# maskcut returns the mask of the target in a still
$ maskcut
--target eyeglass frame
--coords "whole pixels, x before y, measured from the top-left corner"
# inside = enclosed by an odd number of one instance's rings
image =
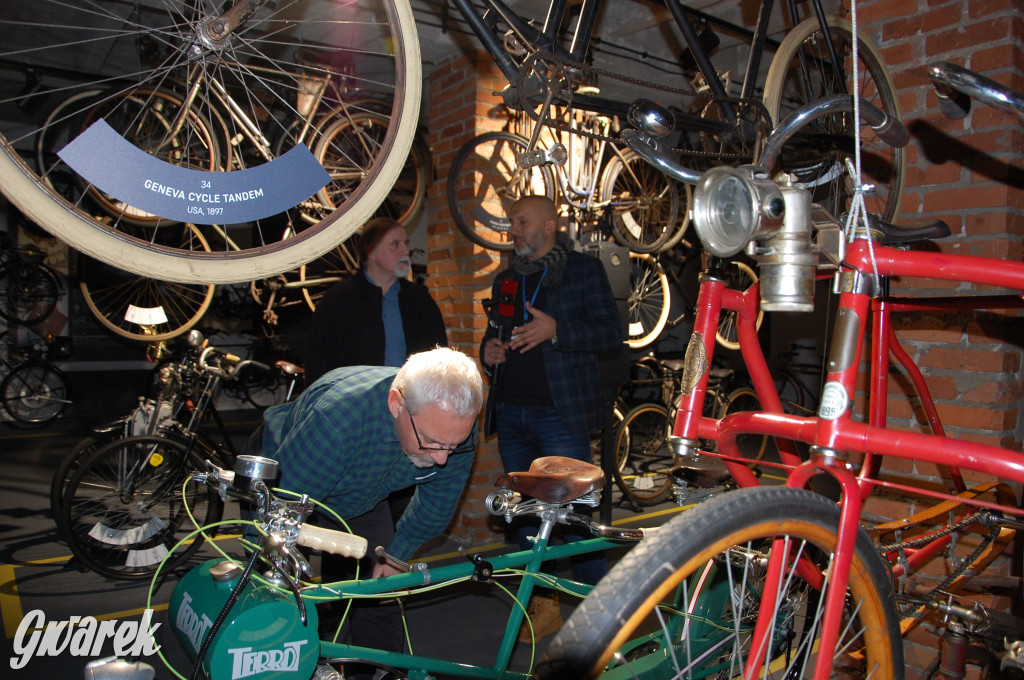
[[[403,397],[403,408],[409,416],[410,424],[418,446],[418,450],[422,451],[440,453],[452,454],[461,446],[462,442],[458,444],[449,447],[443,446],[425,446],[419,436],[411,411],[408,407],[404,393],[401,388],[397,388],[397,392]]]

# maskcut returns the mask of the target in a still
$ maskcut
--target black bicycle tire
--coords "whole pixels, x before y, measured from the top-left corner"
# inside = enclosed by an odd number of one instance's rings
[[[243,399],[254,408],[262,410],[282,402],[277,395],[286,386],[286,381],[274,366],[267,370],[250,366],[240,375],[236,376]],[[270,399],[266,395],[271,395]]]
[[[635,184],[643,185],[650,181],[663,183],[663,188],[656,192],[665,198],[647,201],[650,193],[647,186],[627,192],[631,199],[646,205],[645,210],[654,210],[657,205],[668,204],[666,227],[661,227],[657,236],[648,240],[638,238],[636,234],[651,235],[633,215],[633,211],[610,206],[612,234],[617,242],[635,252],[644,253],[656,253],[670,249],[681,241],[689,225],[689,210],[693,192],[689,185],[678,183],[652,166],[632,151],[628,149],[610,157],[602,171],[601,186],[601,203],[615,202],[615,184],[627,167],[631,170]]]
[[[749,550],[752,543],[780,535],[812,541],[809,550],[820,549],[826,557],[833,550],[839,511],[835,502],[808,491],[783,487],[757,487],[728,492],[679,515],[628,552],[573,613],[549,645],[536,670],[538,680],[561,678],[633,678],[625,666],[601,676],[613,654],[627,647],[643,617],[667,599],[666,615],[688,610],[679,600],[686,583],[734,546]],[[903,675],[903,647],[892,582],[885,566],[863,528],[859,528],[850,576],[849,597],[862,607],[863,627],[858,631],[866,636],[867,664],[880,673],[873,678],[899,680]],[[738,625],[745,612],[737,611],[732,621],[722,621],[721,626]],[[699,602],[704,585],[700,583],[690,604]],[[755,596],[749,602],[755,610],[760,609],[760,599]],[[726,572],[731,556],[718,561]],[[693,658],[699,659],[701,650],[690,648]],[[674,646],[680,658],[688,648]],[[742,644],[741,635],[734,635],[733,643]],[[698,645],[701,639],[686,640],[689,645]],[[695,613],[691,625],[702,624]],[[668,677],[664,672],[643,677]],[[733,630],[720,631],[719,638]],[[653,648],[657,641],[646,643]]]
[[[514,200],[528,193],[538,193],[535,188],[530,192],[506,189],[494,190],[494,184],[474,180],[469,189],[473,192],[471,208],[467,210],[463,208],[464,189],[459,182],[471,172],[463,166],[474,156],[475,149],[483,143],[502,142],[518,150],[502,155],[497,163],[490,168],[496,176],[504,176],[506,187],[511,172],[515,170],[515,153],[525,152],[529,144],[528,140],[515,134],[502,131],[496,131],[478,135],[469,140],[456,152],[449,170],[446,190],[449,209],[458,229],[472,242],[484,248],[500,252],[512,251],[513,242],[489,236],[488,232],[508,234],[507,211]],[[543,183],[543,190],[539,192],[554,201],[556,185],[551,170],[546,165],[533,168]],[[501,207],[501,215],[497,214],[497,207]],[[479,191],[485,192],[481,198]],[[488,210],[488,203],[492,204]]]
[[[788,66],[797,56],[802,45],[821,32],[821,26],[817,18],[812,17],[795,26],[784,38],[771,62],[765,82],[764,103],[776,125],[785,114],[781,107]],[[875,95],[860,92],[861,96],[869,96],[874,104],[894,120],[902,120],[897,93],[888,68],[878,48],[863,35],[859,35],[857,43],[862,71],[866,66],[876,89]],[[870,175],[877,169],[868,165],[868,149],[862,149],[864,168],[868,173],[863,181],[874,185],[874,190],[865,195],[866,207],[870,212],[879,213],[883,222],[897,222],[905,183],[907,159],[903,149],[890,147],[880,142],[874,147],[882,150],[882,154],[891,154],[893,169],[892,185],[886,195],[884,211],[877,208],[872,194],[877,194],[881,183]],[[847,19],[828,15],[825,19],[830,31],[849,40],[853,37],[853,27]],[[840,213],[845,211],[845,206],[825,205],[827,209]],[[812,96],[818,97],[837,92],[815,92]],[[822,197],[814,195],[815,203],[826,203]],[[825,118],[811,125],[826,125]],[[863,135],[871,135],[870,128],[862,129]],[[839,115],[826,118],[830,120],[843,118]],[[801,146],[800,139],[794,139],[794,145]],[[848,54],[840,54],[840,58],[850,58]],[[847,77],[853,75],[848,68]],[[796,71],[804,74],[803,68]],[[807,89],[805,82],[802,89]]]
[[[48,266],[21,261],[15,252],[7,263],[0,268],[0,317],[13,324],[33,325],[45,320],[53,312],[57,305],[61,288],[60,282],[55,273]],[[12,283],[18,285],[25,275],[30,275],[44,286],[45,290],[39,291],[35,304],[26,315],[19,314],[19,305],[20,297],[17,292],[10,289]],[[12,265],[15,269],[13,275],[10,272]]]
[[[166,437],[152,436],[139,436],[118,439],[92,453],[74,474],[65,492],[64,509],[68,542],[73,554],[82,564],[101,575],[120,580],[141,580],[150,578],[166,554],[163,570],[169,571],[188,560],[202,545],[204,539],[201,534],[173,554],[168,553],[176,542],[193,529],[187,522],[187,515],[180,509],[166,518],[153,515],[138,523],[144,516],[143,508],[134,506],[136,500],[113,499],[108,509],[101,495],[89,493],[91,474],[98,479],[102,477],[101,465],[111,465],[110,460],[115,460],[119,450],[139,446],[138,453],[148,456],[154,446],[159,448],[160,459],[150,455],[143,464],[157,469],[166,465],[159,477],[148,478],[158,482],[154,490],[160,493],[157,503],[177,497],[190,471],[205,469],[203,458],[195,451],[189,452],[187,462],[184,458],[187,448],[187,443]],[[216,491],[201,483],[191,482],[206,501],[206,510],[197,516],[200,526],[208,525],[221,519],[223,505]],[[136,524],[117,526],[109,519],[126,520]],[[110,527],[102,521],[94,522],[91,515],[98,515],[109,522]],[[171,527],[170,536],[166,534],[165,527]],[[172,455],[176,458],[168,462],[167,455]],[[103,488],[98,482],[94,488],[99,490]]]
[[[668,472],[674,461],[674,455],[668,441],[670,410],[659,403],[647,403],[635,407],[628,412],[616,428],[615,441],[616,460],[618,464],[614,471],[614,479],[623,496],[639,506],[648,506],[660,503],[668,498],[672,490],[672,482]],[[656,457],[648,456],[648,447],[656,445]],[[621,451],[621,447],[627,447],[630,451],[624,455]],[[642,447],[642,451],[634,450],[634,447]],[[651,459],[655,467],[649,467]],[[646,420],[642,423],[638,422],[641,418]]]
[[[51,422],[61,414],[70,400],[70,384],[65,374],[55,366],[46,362],[32,360],[18,365],[0,383],[0,399],[3,403],[3,407],[10,417],[21,423],[38,426]],[[25,386],[29,384],[24,375],[30,372],[41,372],[44,381],[47,376],[54,376],[58,389],[54,392],[55,396],[46,396],[47,401],[56,400],[57,406],[53,409],[42,412],[41,407],[29,407],[30,411],[38,415],[27,415],[14,407],[13,403],[36,398],[36,396],[22,392],[16,395],[9,393],[12,387],[18,384]],[[51,385],[46,390],[51,391]]]

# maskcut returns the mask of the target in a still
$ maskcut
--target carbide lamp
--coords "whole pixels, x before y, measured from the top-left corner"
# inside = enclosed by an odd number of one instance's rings
[[[764,169],[757,166],[746,165],[738,168],[716,167],[707,171],[696,186],[693,197],[693,223],[706,251],[718,257],[729,258],[742,251],[756,235],[778,229],[785,211],[785,202],[779,189]]]

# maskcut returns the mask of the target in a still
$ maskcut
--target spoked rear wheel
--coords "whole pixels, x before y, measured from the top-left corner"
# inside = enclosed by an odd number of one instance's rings
[[[812,492],[782,487],[760,487],[729,492],[682,513],[631,550],[607,575],[576,610],[551,643],[538,666],[538,678],[739,678],[752,654],[752,630],[759,617],[769,616],[772,627],[765,639],[766,664],[755,670],[758,678],[810,678],[819,653],[821,585],[826,583],[835,544],[838,510],[835,503]],[[894,605],[894,596],[885,566],[865,533],[860,531],[852,560],[840,646],[826,652],[833,661],[833,677],[897,680],[903,676],[903,648]],[[766,593],[766,567],[772,559],[785,555],[780,592]],[[798,558],[807,570],[792,569]]]
[[[41,425],[56,419],[70,402],[70,390],[67,378],[59,369],[47,363],[31,361],[16,366],[0,383],[0,397],[5,411],[15,420],[26,424]]]
[[[611,157],[602,174],[601,200],[608,203],[606,210],[610,212],[613,235],[618,242],[636,252],[651,253],[667,250],[679,243],[689,225],[689,210],[692,198],[692,190],[689,185],[679,184],[631,151],[627,150]]]
[[[36,324],[46,319],[56,307],[61,289],[59,281],[54,273],[47,267],[22,261],[15,254],[7,265],[0,266],[0,316],[12,323],[28,325]]]
[[[457,226],[471,241],[487,249],[499,251],[511,251],[513,247],[507,213],[513,202],[526,195],[543,195],[554,200],[556,188],[551,168],[543,165],[524,169],[518,168],[517,155],[527,152],[529,141],[512,133],[498,131],[482,134],[471,139],[459,149],[451,165],[447,185],[448,204]]]
[[[30,54],[33,66],[46,74],[52,95],[29,89],[0,101],[0,153],[0,188],[28,217],[86,255],[146,276],[169,281],[209,284],[247,281],[294,269],[324,253],[360,227],[381,205],[406,163],[419,118],[422,67],[414,18],[408,0],[356,0],[344,3],[301,1],[278,3],[254,0],[250,17],[233,32],[219,36],[221,6],[184,0],[139,5],[100,0],[85,5],[44,0],[5,9],[0,25],[11,39],[0,46],[0,60],[22,64]],[[259,178],[249,173],[268,163],[281,163],[291,151],[313,162],[303,149],[316,149],[323,129],[316,125],[323,111],[334,110],[353,90],[372,91],[385,107],[373,106],[388,124],[371,161],[344,202],[287,241],[282,216],[322,187],[311,183],[323,175],[311,167],[306,195],[274,194],[301,176],[279,165]],[[213,253],[157,245],[123,228],[144,221],[160,225],[177,222],[200,222]],[[36,135],[52,141],[79,138],[99,110],[119,138],[96,138],[81,157],[105,160],[91,169],[56,156],[59,148],[32,153]],[[23,125],[19,109],[44,101],[62,113],[47,120],[54,132]],[[95,172],[126,167],[129,156],[154,172],[132,172],[97,180]],[[61,79],[69,63],[95,79]],[[46,165],[32,168],[22,158],[40,157]],[[137,134],[132,121],[146,122],[146,135]],[[326,93],[310,106],[311,90]],[[39,16],[61,20],[41,25]]]
[[[667,323],[671,304],[668,278],[657,258],[652,255],[630,252],[630,291],[627,303],[627,318],[628,335],[627,344],[634,349],[645,347],[657,340]]]
[[[189,473],[205,468],[202,458],[194,452],[186,456],[186,445],[163,437],[144,436],[120,439],[96,451],[83,461],[67,486],[63,501],[64,520],[72,553],[90,569],[109,577],[130,580],[149,578],[179,540],[194,529],[189,512],[201,526],[216,521],[223,510],[217,493],[202,483],[189,480]],[[174,553],[163,569],[171,569],[185,560],[201,546],[203,536],[196,536],[194,540]]]
[[[177,283],[150,278],[132,273],[119,266],[114,266],[80,255],[78,262],[78,274],[80,289],[87,306],[101,324],[119,336],[142,342],[157,342],[179,336],[192,328],[203,318],[212,303],[216,287],[211,284],[197,284]],[[209,252],[209,247],[201,231],[193,224],[181,224],[161,227],[150,239],[175,247],[189,247]],[[130,306],[147,309],[160,307],[167,321],[145,327],[125,318]],[[142,229],[137,227],[134,231],[141,233]]]
[[[771,62],[764,89],[764,103],[776,125],[802,105],[823,97],[836,94],[857,94],[896,120],[902,120],[894,85],[880,50],[863,37],[857,40],[859,82],[853,83],[853,31],[850,22],[838,17],[827,17],[827,23],[840,64],[841,74],[832,66],[827,44],[817,19],[811,18],[798,25],[787,34]],[[810,188],[814,202],[823,206],[838,217],[849,209],[857,182],[846,173],[845,160],[854,158],[854,127],[852,114],[837,114],[820,118],[806,127],[782,151],[777,168],[796,175],[796,180]],[[891,147],[880,140],[868,125],[860,126],[863,182],[873,186],[864,196],[867,211],[881,216],[882,221],[894,222],[897,218],[903,190],[906,160],[903,149]]]

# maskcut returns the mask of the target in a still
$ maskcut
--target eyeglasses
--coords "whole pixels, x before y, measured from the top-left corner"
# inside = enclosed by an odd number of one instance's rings
[[[404,410],[407,412],[414,435],[416,439],[419,450],[430,452],[441,452],[451,454],[458,448],[458,444],[450,446],[428,446],[423,444],[419,436],[411,411],[406,406]],[[397,389],[398,392],[402,397],[405,402],[405,396],[401,389]]]

